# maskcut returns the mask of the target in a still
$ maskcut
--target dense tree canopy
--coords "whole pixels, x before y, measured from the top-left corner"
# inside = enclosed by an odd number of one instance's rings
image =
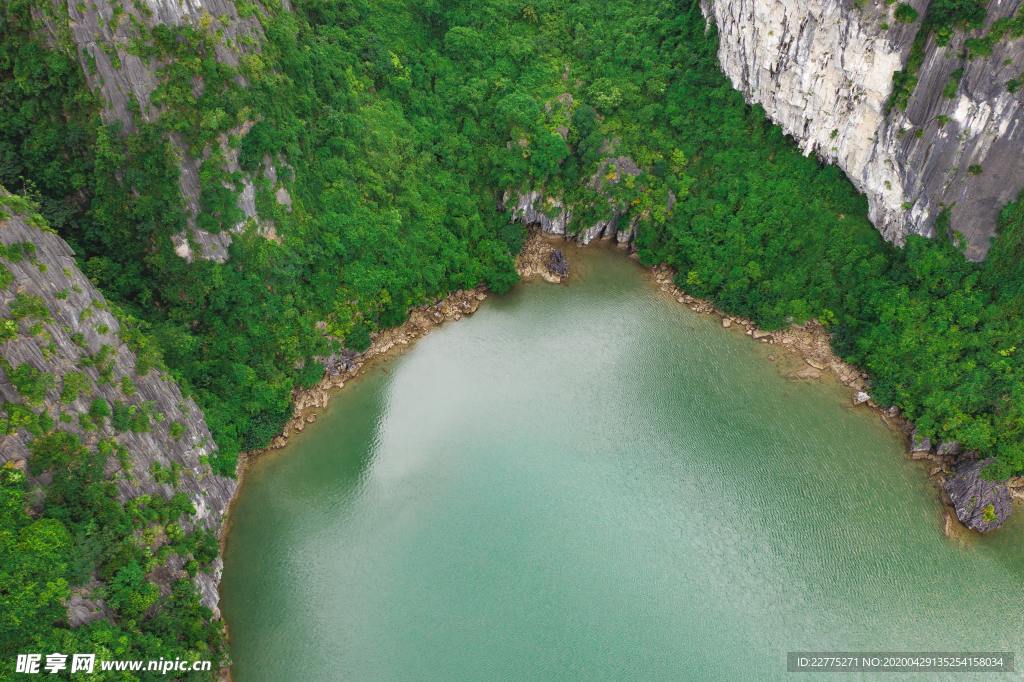
[[[72,48],[54,49],[39,39],[26,1],[8,3],[2,52],[0,182],[38,198],[48,219],[73,243],[91,277],[147,326],[170,366],[202,403],[222,451],[222,470],[231,470],[233,452],[265,444],[288,418],[291,388],[317,379],[316,358],[331,349],[316,321],[351,347],[365,347],[371,329],[400,323],[410,306],[481,282],[500,292],[514,283],[512,260],[523,236],[498,209],[498,197],[507,189],[540,188],[574,206],[575,229],[601,217],[607,201],[596,196],[590,179],[612,153],[635,158],[643,173],[615,186],[616,200],[644,217],[637,241],[644,262],[667,262],[680,270],[681,286],[770,327],[817,317],[831,326],[842,354],[871,372],[877,399],[900,406],[924,431],[1001,457],[1003,474],[1022,469],[1015,384],[1020,375],[1012,318],[1001,313],[1021,296],[989,273],[1009,267],[1019,251],[1019,208],[1008,208],[1001,243],[985,266],[967,264],[950,243],[913,240],[903,252],[883,244],[866,220],[864,203],[837,170],[802,157],[758,109],[747,107],[717,70],[714,41],[695,3],[637,0],[621,3],[419,3],[300,0],[291,11],[258,11],[267,43],[239,60],[246,87],[214,55],[217,32],[202,26],[152,29],[144,50],[164,64],[155,98],[166,114],[130,134],[101,123]],[[216,138],[244,123],[249,132],[232,137],[243,169],[255,173],[260,214],[274,221],[280,244],[250,233],[235,237],[229,263],[186,262],[174,254],[169,236],[184,228],[172,132],[195,154],[205,149],[199,227],[216,232],[239,221],[237,174],[229,174]],[[945,28],[976,24],[972,3],[946,2],[928,14],[928,26]],[[279,205],[258,172],[269,160],[282,168],[295,202],[291,211]],[[184,84],[195,78],[205,83],[200,95]]]
[[[867,220],[866,202],[838,170],[803,156],[759,108],[747,106],[718,70],[715,39],[694,1],[625,0],[621,2],[292,0],[292,13],[273,3],[237,3],[241,11],[258,17],[267,38],[258,51],[245,51],[236,70],[216,60],[217,26],[156,27],[130,48],[162,65],[154,101],[165,114],[130,131],[104,123],[68,40],[45,36],[30,0],[10,0],[0,14],[0,183],[37,201],[48,221],[72,244],[85,272],[129,315],[141,362],[164,362],[202,406],[220,448],[216,468],[231,473],[237,452],[267,444],[289,417],[292,389],[316,382],[322,370],[316,359],[341,345],[363,349],[374,329],[401,323],[410,307],[481,282],[499,293],[515,284],[513,261],[525,234],[499,206],[506,190],[540,189],[572,206],[574,231],[606,216],[610,198],[640,221],[636,245],[643,262],[673,265],[681,287],[771,329],[816,318],[831,329],[837,352],[869,372],[875,400],[898,406],[926,434],[998,457],[994,475],[1024,473],[1024,202],[1005,208],[998,241],[985,264],[968,263],[956,249],[956,225],[941,224],[937,241],[911,237],[903,250],[885,244]],[[28,421],[40,435],[32,466],[57,472],[39,514],[26,514],[24,477],[0,470],[0,612],[18,617],[0,622],[2,656],[34,642],[80,639],[126,658],[219,651],[221,638],[187,586],[159,596],[143,576],[152,563],[136,533],[151,523],[171,524],[188,511],[176,500],[146,500],[122,509],[100,476],[104,454],[45,433],[53,425]],[[188,225],[178,183],[181,151],[202,159],[199,228],[216,233],[243,220],[236,202],[242,174],[229,172],[220,135],[254,179],[258,213],[275,226],[276,242],[251,229],[234,235],[228,262],[186,261],[175,255],[171,238]],[[91,574],[106,580],[114,621],[72,631],[60,629],[63,600]],[[926,20],[939,33],[977,22],[972,2],[943,2]],[[607,183],[613,155],[635,160],[640,175]],[[29,367],[2,368],[31,397],[42,388]],[[182,540],[177,550],[201,563],[217,550],[206,540]],[[266,175],[269,160],[291,194],[291,208],[278,204]],[[99,414],[132,428],[132,416],[105,404]]]
[[[167,113],[129,134],[101,123],[72,48],[51,49],[37,37],[26,1],[9,2],[2,51],[0,181],[39,200],[45,215],[75,247],[88,274],[135,316],[145,321],[169,365],[203,405],[229,471],[236,451],[265,444],[288,418],[290,390],[318,378],[317,358],[333,346],[315,327],[319,320],[348,347],[364,347],[371,329],[400,323],[409,308],[454,289],[483,283],[500,292],[515,282],[512,261],[523,235],[497,207],[504,190],[541,189],[573,206],[575,230],[601,217],[607,205],[590,180],[611,154],[635,158],[643,173],[613,187],[617,202],[643,217],[637,243],[644,262],[667,262],[679,270],[682,287],[770,327],[817,318],[831,326],[842,355],[871,372],[876,399],[897,405],[927,433],[1000,456],[1002,474],[1024,469],[1019,436],[1019,331],[1005,311],[1019,305],[1020,293],[990,273],[1011,267],[1019,253],[1020,207],[1007,208],[1001,241],[986,265],[967,264],[950,242],[912,240],[904,251],[886,246],[867,222],[865,205],[838,170],[803,157],[758,108],[747,108],[717,69],[714,42],[696,3],[638,0],[620,3],[384,3],[332,0],[299,0],[293,10],[243,8],[259,16],[267,38],[260,51],[242,56],[237,72],[215,59],[216,32],[203,26],[153,29],[144,50],[164,64],[155,98]],[[249,131],[231,139],[244,170],[254,173],[260,215],[274,221],[279,244],[250,233],[235,236],[228,263],[186,262],[174,254],[169,236],[185,227],[171,133],[193,152],[210,151],[202,165],[201,227],[215,232],[239,221],[237,174],[228,173],[216,137],[247,122]],[[928,27],[954,28],[977,23],[969,3],[949,2],[929,14]],[[279,166],[294,199],[291,211],[278,204],[259,172],[269,160]],[[195,77],[205,83],[200,95],[182,85]]]

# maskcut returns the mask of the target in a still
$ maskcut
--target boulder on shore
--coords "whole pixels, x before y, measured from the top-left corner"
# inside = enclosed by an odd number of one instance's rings
[[[945,482],[944,487],[954,507],[957,517],[962,524],[971,529],[983,533],[996,529],[1006,521],[1012,510],[1012,503],[1009,490],[1003,482],[986,480],[982,476],[983,470],[995,460],[991,459],[969,462],[960,466],[954,475]]]
[[[569,272],[569,265],[564,255],[560,249],[554,249],[549,256],[547,266],[549,272],[557,277],[564,278],[568,276]]]

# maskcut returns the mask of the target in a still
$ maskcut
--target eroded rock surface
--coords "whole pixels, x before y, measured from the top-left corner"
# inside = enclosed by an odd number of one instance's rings
[[[551,274],[560,278],[564,278],[568,276],[569,272],[569,264],[560,248],[552,250],[548,259],[547,268]]]
[[[108,461],[108,475],[115,481],[122,502],[143,495],[169,497],[178,492],[186,494],[197,512],[184,529],[198,526],[218,533],[237,481],[213,474],[206,460],[216,448],[201,411],[192,399],[184,396],[176,383],[157,368],[141,367],[136,354],[122,338],[123,327],[102,295],[77,267],[71,248],[60,237],[44,228],[40,218],[0,205],[0,245],[30,244],[31,255],[14,262],[0,257],[0,264],[14,277],[10,285],[0,290],[0,320],[14,319],[18,333],[0,344],[0,358],[13,368],[26,364],[48,375],[53,381],[39,405],[28,405],[35,412],[46,410],[57,429],[74,433],[87,445],[94,446],[99,439],[111,438],[127,449],[126,468],[113,456]],[[110,420],[89,420],[90,407],[98,400],[128,406],[151,415],[147,430],[116,431]],[[0,462],[24,468],[33,436],[23,427],[0,437]],[[221,564],[218,558],[206,572],[199,572],[195,581],[204,603],[216,612]],[[4,371],[0,371],[0,403],[26,404],[26,400]],[[89,602],[84,597],[72,604],[71,617],[86,622]],[[81,390],[73,397],[61,394],[72,373],[81,375]],[[156,471],[176,471],[177,483],[158,482]],[[82,425],[98,422],[97,426],[87,429]],[[9,196],[0,189],[0,201]]]
[[[1012,510],[1012,502],[1009,489],[1004,483],[986,480],[982,476],[982,471],[995,460],[987,459],[979,461],[968,462],[959,466],[953,476],[947,480],[944,486],[960,522],[969,528],[984,533],[998,528],[1009,516]]]
[[[944,207],[949,208],[952,227],[964,236],[968,258],[981,259],[987,253],[1001,207],[1016,198],[1024,184],[1024,96],[1006,85],[1024,71],[1024,39],[1005,38],[996,43],[990,55],[965,59],[964,40],[984,34],[994,21],[1015,15],[1024,4],[1021,0],[989,0],[985,27],[975,32],[957,32],[945,47],[928,38],[916,86],[904,111],[887,108],[895,72],[905,68],[920,21],[908,25],[893,19],[895,4],[879,0],[703,0],[704,15],[717,26],[720,39],[718,56],[722,69],[749,102],[762,105],[770,118],[797,140],[803,151],[839,165],[868,198],[872,222],[888,240],[901,244],[909,234],[934,235],[936,220]],[[913,0],[910,4],[923,16],[928,0]]]
[[[94,0],[79,2],[68,1],[65,7],[55,2],[53,11],[38,11],[52,36],[68,36],[75,47],[88,84],[99,96],[103,120],[121,124],[127,132],[135,130],[141,122],[154,122],[166,113],[154,96],[164,77],[165,59],[141,55],[136,46],[151,43],[150,32],[156,27],[186,27],[210,35],[218,62],[237,69],[243,56],[261,51],[264,40],[262,25],[251,7],[263,8],[257,2],[242,13],[234,0]],[[245,122],[220,135],[219,150],[208,147],[197,154],[179,134],[169,136],[179,158],[179,186],[188,220],[188,229],[172,237],[175,252],[185,260],[204,259],[222,263],[228,260],[232,236],[254,225],[260,235],[274,239],[274,225],[256,214],[254,176],[239,169],[237,150],[228,144],[229,137],[243,137],[253,122]],[[237,205],[244,219],[216,233],[198,227],[201,193],[200,170],[215,152],[223,155],[225,173],[242,176],[240,182],[227,188],[237,192]],[[278,179],[277,167],[283,163],[282,159],[263,159],[263,176],[270,180],[276,200],[290,210],[291,194]],[[198,76],[192,84],[193,92],[201,93],[205,85]],[[238,74],[235,83],[244,88],[248,83]],[[291,3],[284,0],[280,9],[288,12]]]

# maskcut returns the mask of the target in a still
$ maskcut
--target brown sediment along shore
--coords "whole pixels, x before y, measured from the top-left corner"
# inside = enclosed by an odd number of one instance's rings
[[[794,380],[813,381],[830,374],[852,390],[851,404],[875,410],[885,423],[903,435],[908,457],[924,462],[928,467],[928,475],[934,482],[947,507],[946,530],[959,525],[941,484],[952,473],[957,460],[956,456],[931,452],[931,448],[914,448],[912,435],[915,428],[894,408],[885,408],[874,403],[868,392],[868,376],[857,368],[842,361],[832,350],[829,331],[815,321],[775,331],[761,330],[752,321],[722,312],[708,301],[689,295],[674,285],[675,271],[663,264],[650,269],[654,284],[665,294],[696,312],[719,317],[723,327],[744,333],[755,341],[773,346],[800,362],[786,370],[786,376]],[[389,357],[409,347],[435,327],[473,314],[488,295],[483,287],[453,292],[436,303],[412,309],[407,321],[399,327],[378,331],[372,335],[370,347],[363,353],[349,355],[343,363],[330,365],[322,380],[313,388],[296,390],[293,396],[294,415],[268,448],[242,453],[237,471],[239,482],[221,533],[222,549],[231,524],[230,512],[243,486],[246,469],[255,458],[266,452],[283,448],[291,437],[316,420],[332,395],[365,370],[370,363]],[[516,261],[516,269],[524,280],[539,279],[556,283],[566,279],[550,271],[551,253],[574,242],[532,230]],[[1008,483],[1015,500],[1024,499],[1024,480],[1018,479]]]
[[[754,341],[777,347],[779,352],[799,361],[785,370],[786,377],[794,380],[815,381],[829,374],[851,389],[851,404],[874,410],[887,425],[903,435],[908,458],[924,463],[946,507],[946,529],[957,519],[942,484],[954,471],[958,457],[915,444],[913,437],[914,425],[902,417],[896,408],[877,405],[870,397],[868,376],[857,368],[845,362],[832,351],[830,333],[816,321],[772,331],[762,330],[752,321],[720,311],[711,302],[689,295],[674,284],[675,271],[661,264],[650,269],[654,284],[665,294],[698,313],[717,316],[725,328],[744,333]],[[348,356],[345,362],[331,366],[317,385],[309,389],[296,390],[293,396],[294,416],[267,448],[241,454],[237,471],[239,483],[235,493],[236,499],[242,486],[246,469],[252,460],[264,453],[284,447],[292,436],[317,419],[333,394],[358,375],[371,363],[404,350],[435,327],[473,314],[488,294],[483,287],[453,292],[436,303],[413,309],[404,325],[373,333],[370,346],[365,352]],[[550,271],[552,252],[575,243],[559,236],[531,231],[515,263],[522,280],[541,279],[555,284],[566,279]],[[1014,479],[1007,483],[1013,498],[1018,501],[1024,500],[1024,479]],[[221,532],[222,545],[230,526],[230,512]]]
[[[902,435],[907,457],[926,466],[929,479],[933,482],[944,507],[944,533],[951,537],[968,530],[961,524],[944,484],[952,476],[961,460],[959,449],[934,448],[929,441],[919,442],[914,436],[916,426],[902,416],[896,406],[884,407],[875,403],[869,393],[869,375],[844,361],[832,350],[830,333],[817,320],[775,331],[761,330],[753,321],[720,311],[711,302],[689,295],[674,285],[676,271],[662,264],[651,269],[653,277],[660,290],[696,312],[720,317],[723,328],[741,330],[753,340],[778,347],[781,352],[799,360],[798,367],[788,369],[785,373],[788,378],[796,380],[818,380],[830,373],[840,382],[851,389],[851,401],[854,406],[861,406],[874,410],[888,426]],[[1024,502],[1024,478],[1018,477],[1005,482],[1011,497],[1016,502]]]
[[[244,463],[252,458],[268,451],[283,448],[294,434],[303,431],[306,425],[315,422],[333,393],[344,387],[345,383],[359,375],[369,363],[388,357],[408,347],[435,327],[450,321],[457,321],[476,312],[480,305],[489,295],[484,287],[454,291],[434,304],[417,307],[410,311],[407,321],[399,326],[372,333],[370,347],[364,352],[350,355],[344,363],[332,363],[319,383],[313,388],[296,390],[293,395],[293,416],[267,448],[243,453],[240,469],[244,469]],[[551,254],[555,249],[551,239],[539,233],[531,233],[516,261],[516,269],[524,281],[539,278],[556,284],[563,279],[552,274],[547,266]]]
[[[251,463],[261,455],[285,447],[292,436],[304,430],[307,424],[314,423],[333,395],[365,370],[374,362],[389,358],[408,348],[434,328],[449,321],[457,321],[476,312],[488,294],[484,287],[455,291],[432,305],[421,306],[411,310],[407,322],[397,327],[372,333],[370,346],[366,351],[346,357],[346,361],[328,367],[322,380],[314,387],[307,389],[297,389],[293,394],[294,415],[267,448],[245,452],[240,455],[236,471],[238,484],[227,508],[219,537],[220,551],[222,556],[232,523],[233,510],[244,486],[245,474]],[[540,278],[552,283],[562,282],[563,278],[550,273],[547,264],[555,248],[553,239],[534,230],[529,236],[516,260],[516,270],[524,281]],[[229,667],[220,670],[220,678],[228,682],[232,679]],[[230,638],[226,622],[223,620],[226,635]]]
[[[674,284],[676,272],[667,266],[657,266],[648,270],[651,283],[664,295],[700,314],[716,316],[726,330],[747,335],[752,341],[773,347],[768,360],[789,360],[778,365],[787,378],[799,381],[815,381],[832,375],[851,390],[851,406],[872,409],[891,427],[903,435],[909,458],[921,461],[943,497],[942,481],[952,473],[957,457],[921,450],[915,451],[912,442],[913,425],[901,417],[898,410],[877,405],[870,397],[868,376],[855,367],[844,362],[832,351],[829,331],[815,321],[770,332],[760,329],[752,321],[722,312],[708,301],[689,295]],[[488,295],[484,287],[454,292],[435,303],[411,310],[407,321],[399,327],[379,331],[372,336],[370,347],[363,353],[346,355],[343,362],[328,364],[328,370],[317,386],[293,393],[294,416],[267,449],[243,453],[237,470],[239,482],[221,533],[222,553],[231,524],[234,505],[243,487],[247,467],[261,454],[284,447],[292,436],[316,421],[332,395],[362,373],[374,362],[393,357],[437,326],[449,321],[457,321],[476,312]],[[554,250],[579,248],[561,238],[533,232],[516,260],[517,271],[524,280],[540,278],[550,282],[564,281],[563,277],[551,273],[549,264]],[[944,527],[947,536],[965,532],[946,500]],[[1024,488],[1010,484],[1015,498]]]
[[[344,362],[329,364],[324,376],[316,386],[308,389],[297,389],[293,394],[293,416],[267,448],[245,452],[240,455],[236,473],[238,485],[229,504],[225,522],[222,526],[220,537],[222,553],[231,523],[231,512],[243,486],[246,470],[253,460],[266,453],[283,448],[294,434],[302,432],[308,424],[315,422],[334,394],[359,375],[372,363],[390,357],[407,348],[434,328],[449,321],[457,321],[476,312],[488,294],[483,286],[472,289],[456,291],[433,304],[417,307],[411,311],[406,322],[398,327],[378,331],[371,335],[371,346],[364,352],[347,356]],[[517,271],[524,281],[540,278],[556,284],[564,279],[549,272],[547,264],[555,248],[553,239],[538,232],[531,232],[516,260]]]

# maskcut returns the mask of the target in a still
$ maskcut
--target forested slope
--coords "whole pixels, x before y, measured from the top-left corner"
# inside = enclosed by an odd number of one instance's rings
[[[523,235],[496,207],[504,190],[540,188],[574,206],[574,229],[587,226],[607,208],[589,181],[613,153],[635,159],[642,173],[616,185],[617,198],[642,219],[635,242],[644,261],[676,265],[686,288],[771,327],[816,316],[835,330],[839,350],[872,373],[876,399],[897,405],[929,435],[1001,456],[1003,474],[1021,469],[1018,330],[1011,314],[1017,295],[992,274],[1012,266],[1018,210],[1008,208],[1003,239],[986,265],[966,264],[948,243],[912,240],[903,252],[882,244],[866,220],[864,202],[836,170],[800,156],[758,110],[746,108],[716,68],[714,39],[695,5],[650,1],[615,4],[419,3],[296,2],[293,7],[241,4],[238,14],[261,24],[260,50],[240,51],[234,67],[216,56],[226,38],[217,19],[140,29],[134,42],[109,46],[160,65],[153,100],[161,105],[129,131],[100,119],[102,101],[87,88],[74,42],[57,32],[60,6],[44,21],[22,0],[5,8],[2,182],[39,200],[43,213],[75,247],[87,273],[112,297],[149,325],[174,372],[202,403],[221,449],[222,471],[230,471],[232,453],[265,444],[288,416],[290,389],[314,381],[330,345],[316,323],[353,347],[365,345],[370,329],[399,323],[409,307],[449,290],[484,282],[499,292],[513,283],[512,258]],[[235,234],[228,263],[181,259],[171,243],[189,221],[179,190],[178,145],[203,161],[200,221],[206,230],[226,230],[244,218],[238,197],[250,177],[259,220],[274,224],[274,240],[257,228]]]
[[[223,640],[221,625],[215,620],[220,572],[218,533],[236,481],[212,474],[207,457],[215,448],[198,407],[167,377],[158,352],[138,330],[137,322],[107,302],[78,269],[71,251],[25,200],[0,192],[0,482],[0,677],[8,679],[18,653],[91,652],[104,659],[219,658]]]
[[[875,401],[899,407],[923,434],[998,458],[997,475],[1024,472],[1024,271],[1024,204],[1007,206],[991,256],[982,264],[968,262],[949,240],[908,237],[905,250],[886,245],[867,219],[867,204],[838,170],[803,156],[760,109],[747,107],[717,68],[716,38],[695,1],[629,0],[620,3],[486,0],[473,2],[307,0],[191,3],[192,14],[168,17],[164,0],[124,4],[104,0],[75,6],[9,0],[0,15],[0,183],[29,199],[73,249],[80,267],[162,357],[170,374],[202,408],[219,450],[208,458],[215,472],[231,474],[238,452],[266,445],[288,419],[293,389],[316,383],[331,352],[366,347],[372,330],[401,323],[410,307],[481,283],[500,293],[516,283],[513,262],[525,236],[502,197],[533,191],[571,207],[570,232],[584,230],[622,210],[642,262],[676,267],[681,287],[771,329],[816,318],[832,330],[837,351],[869,372]],[[118,110],[103,77],[143,72],[150,78],[142,103],[127,80]],[[34,527],[20,502],[24,483],[10,480],[10,528]],[[5,431],[29,443],[61,427],[48,422],[29,435],[8,409]],[[219,646],[216,634],[201,627],[174,646]],[[39,460],[57,478],[76,470],[77,457]],[[135,627],[155,627],[160,615],[137,604]],[[172,639],[181,624],[158,621]],[[83,574],[60,574],[72,587]],[[110,616],[123,625],[131,616],[123,611]],[[3,369],[8,383],[24,379]]]
[[[511,264],[523,231],[498,209],[504,190],[538,188],[574,207],[572,228],[586,227],[607,209],[591,180],[612,154],[629,156],[642,172],[614,185],[616,199],[640,219],[636,245],[644,262],[665,261],[679,268],[683,287],[771,327],[816,317],[835,330],[839,350],[871,373],[876,399],[896,404],[926,433],[999,456],[1004,474],[1021,469],[1019,372],[1018,292],[1007,272],[1016,260],[1019,208],[1009,208],[994,256],[982,265],[967,264],[948,243],[911,240],[902,252],[883,244],[866,220],[864,203],[838,171],[803,157],[757,109],[747,109],[716,68],[714,39],[695,4],[645,1],[618,3],[421,3],[295,2],[294,6],[242,3],[230,11],[260,26],[259,49],[245,49],[245,36],[223,32],[228,20],[208,12],[195,22],[169,25],[117,4],[95,3],[103,22],[133,24],[133,39],[99,44],[113,63],[130,55],[153,66],[157,87],[130,126],[103,116],[103,99],[86,86],[88,67],[60,4],[42,11],[24,0],[9,0],[4,11],[2,126],[0,180],[39,202],[43,214],[75,247],[86,273],[154,335],[176,377],[201,401],[221,450],[219,468],[230,472],[232,454],[265,443],[288,417],[291,389],[315,381],[332,343],[322,330],[356,348],[366,344],[370,330],[398,323],[411,305],[480,281],[500,292],[515,282]],[[200,160],[200,228],[232,232],[227,262],[180,258],[173,248],[191,217],[181,195],[181,154]],[[246,230],[248,198],[257,209]]]
[[[156,113],[139,119],[130,132],[99,117],[102,102],[86,86],[75,43],[59,30],[60,6],[47,17],[20,0],[5,7],[2,182],[39,200],[44,215],[74,246],[87,273],[112,297],[147,324],[175,373],[202,404],[221,449],[221,471],[230,471],[233,452],[265,444],[288,416],[290,389],[315,381],[331,344],[316,324],[358,349],[372,328],[399,323],[408,307],[452,289],[484,282],[499,292],[513,283],[512,258],[523,235],[496,207],[505,189],[540,188],[574,206],[574,228],[585,227],[606,209],[589,180],[611,154],[627,154],[643,172],[616,185],[617,198],[642,219],[635,242],[645,262],[665,261],[679,268],[684,287],[771,327],[816,316],[835,330],[839,350],[872,373],[876,399],[897,405],[928,434],[1001,456],[1003,474],[1021,469],[1019,374],[1014,290],[993,274],[1012,266],[1019,209],[1008,209],[997,254],[984,265],[966,264],[948,243],[913,240],[903,252],[882,244],[866,220],[864,202],[836,170],[800,156],[758,110],[747,108],[717,70],[714,41],[696,5],[651,1],[614,4],[416,3],[296,2],[291,11],[273,3],[239,5],[238,15],[260,22],[261,49],[239,52],[235,67],[216,56],[226,38],[212,14],[193,24],[143,26],[134,40],[105,48],[157,63]],[[201,223],[209,231],[231,229],[243,218],[238,197],[249,180],[260,220],[273,223],[273,240],[259,227],[235,234],[229,262],[186,261],[175,254],[172,239],[189,221],[181,197],[177,151],[181,146],[201,162]]]

